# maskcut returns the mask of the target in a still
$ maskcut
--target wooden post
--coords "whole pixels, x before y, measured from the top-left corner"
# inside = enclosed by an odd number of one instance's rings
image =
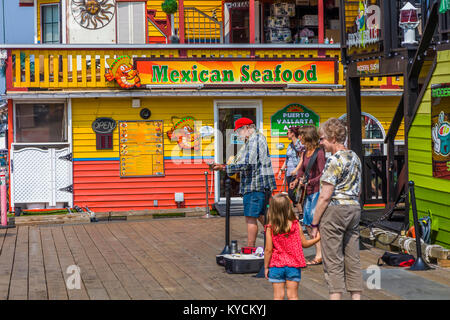
[[[255,0],[250,0],[249,3],[249,42],[250,44],[254,44],[255,42],[255,27],[256,29],[255,22]]]
[[[14,88],[13,70],[12,55],[12,50],[8,48],[7,52],[7,56],[5,73],[6,91],[10,90]],[[20,54],[19,52],[18,58],[16,55],[16,64],[17,62],[20,66]],[[15,75],[20,78],[20,73]]]
[[[324,0],[319,0],[318,3],[318,42],[319,44],[323,44],[324,42],[324,30],[325,26],[324,23]]]
[[[402,96],[398,106],[395,113],[385,140],[387,144],[387,187],[387,192],[388,194],[387,199],[387,203],[389,209],[394,205],[395,199],[395,191],[394,174],[396,170],[395,165],[394,142],[399,128],[401,123],[404,116],[404,97]]]
[[[350,78],[352,77],[347,76],[346,82],[347,108],[347,124],[349,132],[348,133],[348,148],[352,150],[357,154],[360,159],[362,167],[364,164],[364,159],[362,143],[361,111],[361,89],[360,78],[358,77]],[[362,182],[361,189],[364,192],[361,192],[361,206],[363,206],[365,201],[365,187],[364,174],[363,176],[364,168],[361,173]]]
[[[403,98],[404,106],[404,127],[409,128],[411,124],[413,114],[412,113],[414,109],[415,104],[418,98],[419,91],[418,76],[410,76],[412,67],[411,63],[407,63],[405,67],[404,78],[404,100]],[[404,138],[405,142],[404,146],[405,152],[404,157],[406,172],[406,176],[409,177],[408,154],[408,135],[406,134]],[[408,48],[407,55],[407,61],[413,62],[417,49],[418,48],[412,47]],[[409,198],[405,196],[405,223],[408,219],[409,222]],[[409,194],[409,188],[408,184],[405,184],[405,194]]]
[[[12,99],[8,99],[7,104],[8,102],[8,124],[7,141],[9,165],[9,176],[10,176],[9,180],[11,181],[11,177],[13,173],[11,170],[11,163],[10,159],[11,159],[12,150],[11,148],[14,141],[14,118],[13,101]],[[11,212],[12,210],[11,191],[9,194],[9,211]],[[12,84],[12,79],[10,79],[10,80]],[[7,84],[8,82],[8,77],[7,79]]]
[[[185,42],[185,17],[184,4],[184,0],[179,0],[179,34],[180,44],[184,44]]]

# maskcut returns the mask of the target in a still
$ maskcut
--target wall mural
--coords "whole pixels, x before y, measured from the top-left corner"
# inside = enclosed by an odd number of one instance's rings
[[[208,126],[199,127],[195,125],[195,119],[190,116],[186,116],[181,118],[174,116],[171,119],[173,124],[172,128],[167,132],[167,136],[170,141],[176,141],[181,149],[194,149],[195,151],[199,151],[201,146],[201,139],[205,137],[213,135],[213,128]]]
[[[107,25],[111,21],[115,14],[115,10],[116,6],[115,0],[71,0],[71,11],[75,21],[82,27],[88,29],[100,29]]]
[[[433,177],[450,180],[450,84],[439,84],[432,86],[431,122],[432,154]]]
[[[110,67],[105,75],[106,80],[111,82],[115,79],[118,84],[123,88],[141,87],[139,72],[133,68],[132,62],[130,56],[120,56],[116,59],[112,58],[105,59]]]

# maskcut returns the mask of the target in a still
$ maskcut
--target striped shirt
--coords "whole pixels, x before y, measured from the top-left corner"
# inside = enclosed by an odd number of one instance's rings
[[[255,131],[247,140],[236,156],[233,163],[226,166],[227,175],[230,175],[240,172],[240,194],[243,195],[249,192],[264,192],[266,189],[272,191],[276,189],[276,184],[269,152],[267,141],[263,134],[256,132]]]

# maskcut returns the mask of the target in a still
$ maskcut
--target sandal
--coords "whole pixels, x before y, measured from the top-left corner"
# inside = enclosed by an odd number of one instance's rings
[[[322,259],[319,260],[315,259],[311,260],[313,261],[309,261],[305,263],[309,266],[310,265],[318,265],[322,264]]]

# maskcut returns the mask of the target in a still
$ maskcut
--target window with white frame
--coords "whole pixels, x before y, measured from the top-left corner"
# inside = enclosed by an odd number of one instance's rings
[[[60,43],[60,26],[59,4],[55,4],[47,5],[41,5],[41,19],[42,43]]]
[[[17,103],[15,106],[15,143],[51,143],[66,142],[68,141],[67,128],[67,110],[64,103]]]
[[[384,155],[386,152],[384,142],[385,135],[385,131],[383,127],[379,121],[373,116],[367,113],[363,112],[361,114],[362,140],[364,151],[364,156],[373,155]],[[347,113],[338,118],[346,122],[347,117]]]
[[[146,16],[145,11],[146,7],[146,2],[140,1],[134,1],[130,2],[118,2],[117,5],[118,10],[117,13],[117,31],[118,39],[117,43],[124,44],[141,44],[146,43]]]

